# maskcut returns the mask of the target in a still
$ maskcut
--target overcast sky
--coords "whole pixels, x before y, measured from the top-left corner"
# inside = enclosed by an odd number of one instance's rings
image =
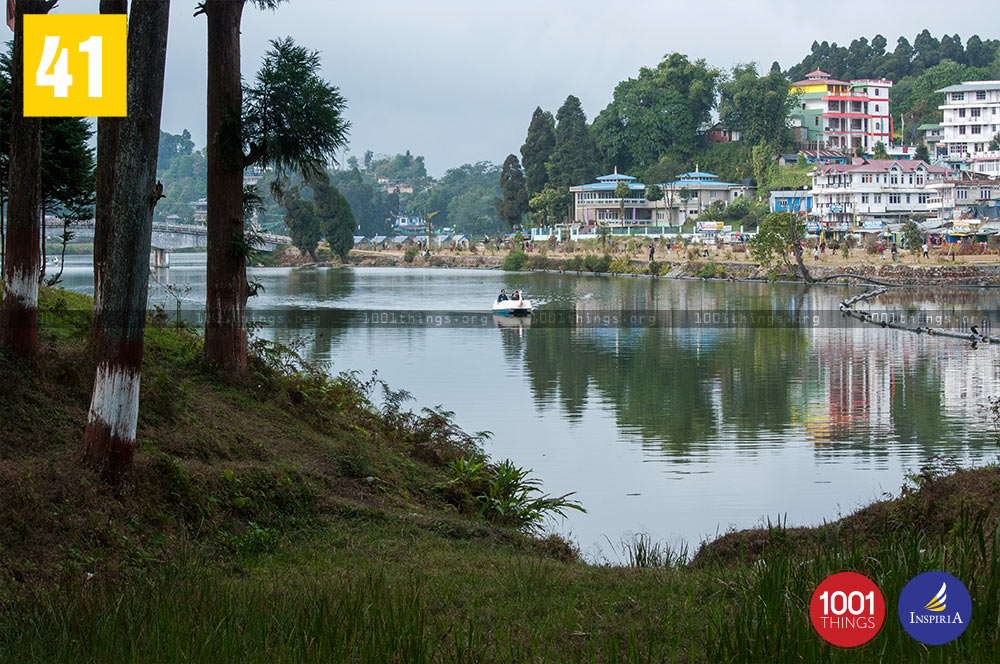
[[[765,69],[776,59],[784,69],[804,58],[814,40],[848,44],[854,37],[884,34],[891,50],[900,34],[911,40],[925,26],[936,36],[958,33],[965,41],[971,34],[996,38],[997,0],[963,0],[959,11],[941,0],[910,0],[905,3],[872,3],[867,0],[843,0],[830,4],[784,0],[631,0],[625,3],[606,0],[292,0],[273,12],[247,7],[243,20],[243,73],[249,79],[256,70],[271,38],[287,36],[322,53],[325,77],[346,96],[351,127],[349,154],[411,152],[425,156],[429,173],[436,176],[461,163],[490,160],[500,164],[508,153],[518,152],[535,106],[554,112],[569,93],[579,96],[589,120],[607,105],[617,82],[634,75],[641,65],[654,66],[667,52],[678,51],[727,69],[737,62],[758,61]],[[176,134],[187,127],[199,148],[205,144],[205,17],[192,18],[196,0],[172,0],[162,129]],[[98,0],[62,0],[59,12],[90,11]]]

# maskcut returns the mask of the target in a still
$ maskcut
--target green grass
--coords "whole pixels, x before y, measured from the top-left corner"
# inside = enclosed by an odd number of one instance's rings
[[[994,661],[1000,633],[1000,530],[1000,472],[995,465],[973,471],[923,471],[895,500],[878,503],[821,528],[792,528],[782,524],[725,535],[685,563],[685,553],[638,535],[621,546],[627,566],[585,564],[570,545],[557,538],[531,536],[537,510],[571,498],[541,496],[524,469],[490,460],[479,449],[477,437],[456,429],[447,412],[408,413],[402,393],[389,392],[385,409],[372,402],[379,382],[351,375],[332,380],[302,367],[288,349],[258,346],[247,386],[225,385],[202,361],[198,336],[157,323],[147,330],[136,475],[130,485],[114,489],[77,464],[73,453],[82,431],[94,369],[86,348],[89,298],[43,288],[43,353],[32,364],[0,355],[0,422],[0,662],[886,662]],[[887,600],[887,623],[873,642],[857,652],[827,647],[813,632],[806,613],[811,592],[825,575],[850,567],[875,578]],[[895,614],[895,600],[907,580],[929,568],[951,572],[964,581],[973,595],[973,618],[965,634],[951,645],[926,649],[903,633]]]

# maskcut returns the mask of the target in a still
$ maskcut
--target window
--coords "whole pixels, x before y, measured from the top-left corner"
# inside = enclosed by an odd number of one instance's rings
[[[880,122],[876,121],[875,124],[875,128],[876,130],[880,130],[881,126],[880,127]]]
[[[953,92],[952,95],[952,100],[955,101],[963,101],[964,99],[964,93],[962,92]]]
[[[983,188],[980,193],[980,198],[983,199],[991,199],[992,190],[987,188]]]
[[[966,127],[964,126],[960,126],[958,131],[959,135],[965,135],[966,133]]]
[[[924,184],[924,177],[923,175],[918,173],[916,176],[916,183],[919,187],[920,186]]]
[[[906,194],[905,197],[905,201],[907,204],[911,203],[911,194]]]
[[[961,118],[965,118],[966,116],[966,109],[962,108],[958,109],[958,117]]]
[[[895,185],[899,183],[898,181],[899,179],[897,174],[892,172],[891,177],[891,184]]]
[[[818,115],[815,119],[815,125],[818,126],[819,124],[819,119]]]
[[[968,200],[968,189],[956,189],[956,200]]]
[[[971,134],[980,134],[981,132],[981,125],[972,125],[971,128]]]
[[[866,205],[869,201],[869,194],[862,194],[861,197],[861,203]]]
[[[924,193],[920,194],[918,194],[918,203],[921,204],[926,204],[928,201],[928,194]]]
[[[980,117],[981,109],[979,108],[974,108],[970,109],[970,117],[975,118],[976,118]]]
[[[881,194],[874,194],[873,197],[873,203],[877,204],[881,204]]]
[[[982,90],[976,92],[976,99],[979,100],[985,100],[986,98],[986,91]]]
[[[861,176],[861,182],[867,184],[872,182],[872,174],[870,173],[863,173]]]
[[[912,185],[914,184],[914,178],[913,174],[910,174],[909,177],[909,184]]]
[[[888,203],[891,204],[899,204],[900,200],[900,195],[898,194],[889,194],[888,199]]]
[[[874,109],[877,114],[879,111],[879,105],[877,104],[875,104]]]

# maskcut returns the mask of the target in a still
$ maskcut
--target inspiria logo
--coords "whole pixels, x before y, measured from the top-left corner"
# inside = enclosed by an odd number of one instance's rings
[[[965,630],[971,617],[971,598],[963,583],[953,576],[944,572],[932,571],[918,575],[905,586],[899,598],[898,607],[899,618],[904,629],[915,639],[929,645],[938,645],[950,642],[959,637]]]

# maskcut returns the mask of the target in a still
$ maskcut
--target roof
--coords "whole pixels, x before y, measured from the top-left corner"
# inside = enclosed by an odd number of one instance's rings
[[[617,188],[618,182],[598,182],[585,185],[580,185],[575,188],[591,191],[605,190],[609,191],[613,191]],[[642,183],[634,182],[628,182],[627,184],[630,190],[644,190],[646,186]]]
[[[409,236],[397,235],[399,236],[394,236],[392,239],[393,243],[403,243],[409,239],[411,238]]]
[[[367,239],[365,236],[353,236],[353,240],[355,244],[361,243]]]
[[[964,82],[960,84],[949,86],[938,90],[935,92],[942,93],[974,91],[996,89],[1000,89],[1000,81],[993,80],[991,81],[980,81]]]
[[[933,123],[925,123],[917,127],[917,131],[926,131],[936,129],[941,129],[941,125]]]
[[[387,238],[387,236],[381,235],[377,235],[372,238],[372,242],[376,242],[376,243],[385,241]]]
[[[793,83],[793,87],[799,87],[808,85],[831,84],[849,86],[848,82],[830,78],[830,74],[818,69],[806,74],[806,79]]]
[[[680,180],[690,179],[691,180],[707,180],[718,179],[717,175],[705,172],[697,171],[686,173],[684,173],[677,176]]]
[[[866,160],[855,157],[850,164],[832,164],[820,166],[818,170],[822,173],[842,173],[855,171],[864,172],[887,172],[895,165],[904,173],[915,171],[919,166],[923,166],[928,173],[948,173],[950,170],[939,166],[929,165],[925,162],[917,160],[895,160],[891,159],[883,160]]]
[[[612,180],[616,181],[635,180],[636,178],[628,175],[613,173],[614,174],[603,175],[605,176],[596,177],[597,181],[605,181]]]

